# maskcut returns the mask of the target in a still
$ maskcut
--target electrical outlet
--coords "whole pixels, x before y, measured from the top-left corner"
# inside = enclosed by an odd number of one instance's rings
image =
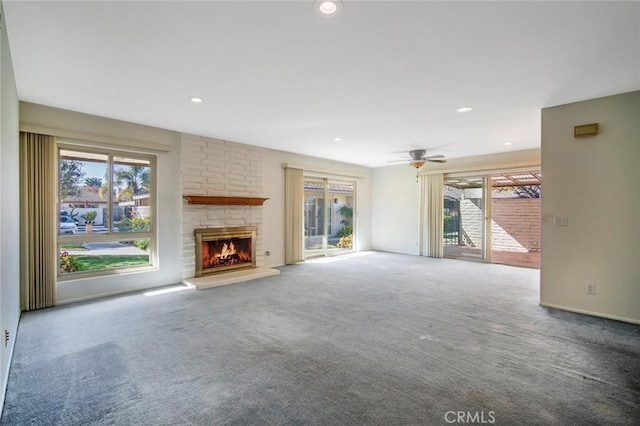
[[[591,283],[587,284],[586,285],[585,290],[586,294],[591,295],[595,295],[596,293],[596,285]]]

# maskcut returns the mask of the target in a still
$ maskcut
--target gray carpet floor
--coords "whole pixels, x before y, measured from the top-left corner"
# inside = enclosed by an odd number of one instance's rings
[[[459,411],[466,423],[590,425],[638,424],[640,417],[640,326],[539,307],[538,270],[497,265],[375,252],[283,267],[281,275],[202,291],[184,291],[149,297],[140,293],[22,314],[1,422],[6,425],[251,425],[419,425],[460,424]]]

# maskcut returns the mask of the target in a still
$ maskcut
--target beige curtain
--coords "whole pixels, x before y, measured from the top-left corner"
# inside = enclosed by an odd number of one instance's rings
[[[294,168],[285,168],[285,264],[292,264],[300,262],[304,260],[303,238],[304,238],[303,210],[304,206],[304,183],[303,170]]]
[[[430,257],[443,258],[443,175],[440,174],[421,175],[421,218],[420,222],[421,234],[421,254]]]
[[[55,137],[51,136],[20,132],[20,164],[21,182],[20,231],[21,237],[20,260],[21,306],[22,310],[34,310],[54,306],[56,300],[57,252],[56,245],[57,224],[56,211],[56,185],[57,177],[56,144]]]

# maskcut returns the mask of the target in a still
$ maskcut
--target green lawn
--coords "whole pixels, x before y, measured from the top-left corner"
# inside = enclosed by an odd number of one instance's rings
[[[149,255],[102,255],[98,256],[80,255],[74,255],[73,257],[78,263],[78,271],[85,271],[124,267],[140,265],[149,265]]]

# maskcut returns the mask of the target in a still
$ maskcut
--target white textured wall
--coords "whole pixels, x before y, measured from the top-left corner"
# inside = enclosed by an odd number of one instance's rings
[[[18,100],[12,62],[4,22],[2,22],[0,37],[0,144],[0,303],[0,333],[4,333],[5,328],[10,334],[9,344],[5,346],[3,340],[0,344],[0,413],[3,406],[9,368],[14,346],[20,314],[19,299],[19,249],[20,245],[19,230],[17,223],[20,216],[19,205],[19,155],[18,135],[19,131],[18,118]],[[0,15],[4,14],[0,4]]]
[[[640,91],[544,109],[542,113],[542,170],[543,174],[541,280],[541,303],[548,306],[640,323]],[[576,124],[600,123],[600,134],[592,137],[573,138],[573,128]],[[568,216],[568,227],[554,226],[554,216]],[[586,294],[585,289],[587,283],[596,284],[596,296]]]
[[[404,164],[396,166],[376,168],[372,170],[372,249],[412,254],[419,254],[419,186],[416,182],[416,170]],[[427,173],[432,172],[447,173],[477,171],[521,167],[540,167],[540,149],[534,149],[460,158],[453,158],[442,164],[430,163],[421,170]]]
[[[166,130],[65,110],[29,103],[20,103],[20,122],[40,126],[85,133],[93,135],[113,137],[158,143],[169,146],[170,152],[157,153],[157,213],[158,233],[157,237],[159,261],[157,270],[145,272],[62,281],[58,283],[58,302],[62,303],[177,283],[181,281],[180,233],[181,211],[180,156],[179,134]]]
[[[420,209],[419,202],[420,185],[416,181],[416,169],[404,164],[398,166],[378,168],[373,170],[372,175],[373,189],[372,194],[372,248],[379,250],[410,254],[419,255],[419,213]]]
[[[285,189],[283,164],[294,164],[310,170],[324,171],[335,176],[356,174],[363,177],[353,178],[357,183],[357,191],[355,213],[355,223],[357,231],[357,239],[356,244],[358,250],[366,250],[371,248],[371,169],[351,164],[274,150],[264,149],[263,154],[263,182],[264,196],[269,198],[264,205],[264,251],[269,251],[271,255],[265,258],[265,266],[276,266],[284,264],[285,254]]]
[[[370,170],[364,167],[237,143],[178,133],[121,121],[29,103],[20,103],[20,121],[28,124],[110,137],[160,143],[171,147],[170,152],[158,154],[158,176],[159,270],[131,275],[102,277],[61,282],[58,287],[58,300],[64,302],[176,283],[195,273],[195,260],[193,230],[197,227],[241,225],[253,225],[258,227],[257,263],[272,266],[284,264],[284,163],[294,163],[314,169],[331,172],[361,175],[357,180],[358,190],[356,213],[358,236],[357,243],[360,250],[371,248],[371,185]],[[182,194],[207,195],[255,196],[271,198],[262,207],[248,206],[185,206]],[[266,256],[265,251],[270,251],[271,256]]]
[[[262,158],[264,149],[258,147],[226,141],[183,134],[181,138],[181,150],[182,194],[186,195],[263,197],[263,163]],[[257,226],[256,245],[256,266],[264,265],[264,245],[263,206],[255,206],[191,205],[182,200],[182,226],[181,230],[182,248],[182,278],[189,278],[195,276],[195,243],[194,230],[198,228],[209,228],[233,226]]]

